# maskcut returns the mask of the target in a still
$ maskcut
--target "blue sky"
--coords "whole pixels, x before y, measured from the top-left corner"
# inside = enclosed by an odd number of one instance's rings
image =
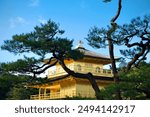
[[[84,42],[84,46],[89,49],[104,54],[108,54],[108,53],[107,49],[102,49],[96,50],[87,45],[87,43],[85,39],[87,36],[88,30],[93,26],[104,27],[108,25],[109,24],[109,20],[113,17],[116,12],[117,8],[117,0],[112,0],[112,2],[107,4],[102,2],[102,0],[0,0],[0,16],[1,14],[0,23],[0,45],[2,45],[4,40],[6,40],[11,39],[12,35],[17,34],[24,33],[32,31],[35,26],[41,24],[39,23],[44,23],[49,19],[50,19],[60,24],[60,28],[64,29],[65,31],[64,37],[67,37],[71,39],[74,39],[74,46],[76,46],[79,40],[83,40]],[[116,22],[120,24],[127,23],[133,18],[144,15],[150,13],[150,0],[123,0],[123,6],[120,17]],[[22,56],[15,56],[11,53],[4,51],[0,50],[0,62],[14,61],[19,58]],[[120,56],[118,47],[116,47],[115,50],[115,54],[116,56]],[[150,56],[149,58],[148,62],[149,60],[150,62]]]

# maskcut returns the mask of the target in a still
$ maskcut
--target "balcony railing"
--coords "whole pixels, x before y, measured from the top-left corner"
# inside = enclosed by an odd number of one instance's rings
[[[91,97],[91,98],[95,97],[93,92],[89,92],[81,91],[77,93],[74,89],[72,92],[63,92],[65,93],[61,92],[51,93],[42,94],[38,95],[40,94],[36,95],[31,95],[30,98],[32,100],[42,100],[57,99],[63,99],[67,97],[77,97],[75,96],[84,97]]]
[[[46,94],[42,94],[38,95],[40,94],[36,95],[31,95],[30,98],[32,100],[42,100],[55,99],[60,99],[62,97],[62,98],[64,97],[59,94],[61,93],[59,92],[55,93],[50,93],[52,94],[48,93]]]
[[[71,66],[72,69],[70,69],[76,71],[74,72],[83,73],[87,73],[91,72],[93,75],[97,76],[101,76],[112,77],[113,76],[112,71],[113,70],[105,69],[101,69],[97,71],[97,70],[91,67],[92,68],[87,68],[83,66],[81,66],[81,69],[78,69],[77,66]],[[58,70],[53,70],[49,71],[48,76],[48,78],[59,77],[57,76],[67,75],[67,74],[62,68]]]

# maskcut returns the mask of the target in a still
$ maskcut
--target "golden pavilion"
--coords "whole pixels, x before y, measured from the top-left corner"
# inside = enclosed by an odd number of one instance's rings
[[[48,82],[42,84],[38,84],[30,86],[30,87],[39,89],[39,93],[35,95],[31,95],[31,97],[29,97],[33,100],[40,100],[59,99],[64,99],[68,97],[78,97],[95,98],[95,93],[88,79],[77,78],[67,74],[63,69],[59,63],[57,63],[54,69],[50,69],[49,68],[47,77],[49,78]],[[110,64],[110,58],[111,57],[96,53],[86,49],[80,44],[79,44],[77,48],[80,52],[81,51],[84,55],[83,59],[79,60],[72,60],[74,59],[65,60],[65,63],[67,67],[75,72],[82,73],[91,73],[95,76],[100,76],[99,78],[95,79],[100,89],[101,89],[110,84],[113,83],[113,75],[111,70],[109,69],[104,69],[104,66]]]

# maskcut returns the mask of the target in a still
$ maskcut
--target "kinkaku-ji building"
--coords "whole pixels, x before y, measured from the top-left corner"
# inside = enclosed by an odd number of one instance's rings
[[[59,63],[57,65],[56,63],[55,69],[50,69],[47,76],[49,80],[45,83],[28,86],[30,87],[39,89],[39,93],[31,96],[30,98],[33,100],[40,100],[59,99],[64,99],[67,97],[82,97],[93,98],[95,97],[95,93],[88,79],[78,78],[72,76],[67,74],[67,72],[65,72]],[[96,76],[100,76],[99,78],[95,79],[100,89],[101,89],[110,84],[113,83],[113,75],[111,70],[109,69],[104,69],[104,66],[110,64],[110,58],[111,57],[100,54],[93,52],[84,48],[80,43],[76,49],[77,49],[83,53],[84,55],[84,57],[82,59],[78,60],[69,59],[65,60],[65,63],[67,67],[75,72],[82,73],[89,73],[89,72]]]

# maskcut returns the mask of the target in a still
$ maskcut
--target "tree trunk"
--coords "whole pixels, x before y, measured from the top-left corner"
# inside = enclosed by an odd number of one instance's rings
[[[95,93],[95,95],[98,100],[103,99],[100,95],[100,90],[92,74],[90,73],[87,74],[88,78],[88,79],[91,84],[93,89],[94,89]]]
[[[114,82],[117,84],[115,85],[119,85],[119,78],[118,71],[117,71],[115,59],[114,54],[114,47],[113,40],[111,36],[113,32],[117,29],[117,24],[115,22],[119,16],[121,11],[122,5],[121,7],[122,0],[119,0],[118,3],[118,10],[116,15],[112,18],[110,22],[111,26],[112,27],[108,30],[107,34],[107,38],[109,47],[110,60],[111,60],[112,69],[114,77]],[[120,90],[121,89],[117,88],[116,95],[118,97],[115,97],[119,100],[121,100],[122,99]]]

